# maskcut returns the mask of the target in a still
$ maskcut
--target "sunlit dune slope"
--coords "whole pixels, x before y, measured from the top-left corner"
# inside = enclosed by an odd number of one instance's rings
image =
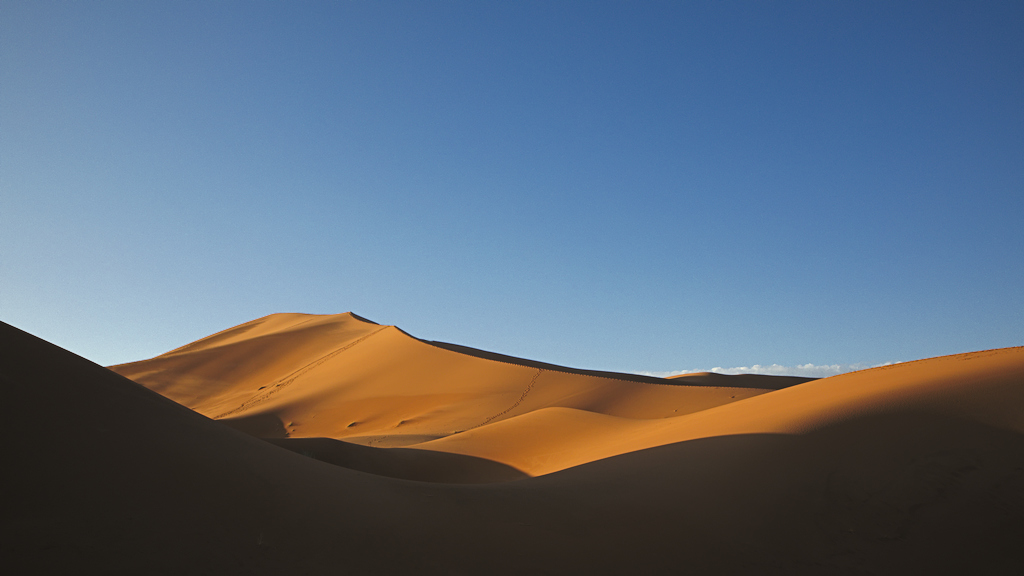
[[[117,372],[207,416],[261,437],[325,437],[378,446],[400,446],[426,441],[486,426],[539,409],[558,407],[635,419],[663,418],[695,412],[762,394],[772,387],[765,379],[766,388],[728,386],[730,376],[712,386],[633,375],[574,370],[456,346],[419,340],[392,326],[377,325],[350,313],[320,316],[293,314],[273,315],[244,324],[149,360],[110,367]]]
[[[536,478],[477,485],[415,482],[360,472],[303,457],[203,417],[99,366],[0,322],[0,417],[10,431],[0,483],[5,512],[0,517],[0,565],[13,574],[339,574],[864,574],[868,573],[1015,574],[1024,572],[1024,438],[1021,429],[1024,352],[1018,348],[926,360],[809,383],[682,417],[628,424],[679,426],[688,421],[694,435],[719,433],[606,458]],[[581,425],[594,429],[630,418],[588,413]],[[582,413],[578,408],[548,407],[524,417]],[[415,451],[355,447],[398,457]],[[336,454],[341,459],[378,459],[366,453]],[[421,460],[410,467],[437,465]]]

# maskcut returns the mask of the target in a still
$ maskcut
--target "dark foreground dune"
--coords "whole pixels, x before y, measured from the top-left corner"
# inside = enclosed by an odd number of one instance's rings
[[[0,325],[0,414],[7,429],[0,550],[0,565],[11,574],[704,574],[1022,573],[1024,566],[1024,349],[1012,348],[930,359],[804,383],[677,416],[659,414],[644,402],[634,403],[631,416],[553,405],[487,422],[459,449],[428,452],[430,442],[453,442],[466,432],[454,432],[415,448],[344,448],[303,439],[285,449],[203,416],[115,373],[7,325]],[[586,462],[547,473],[516,474],[507,463],[480,465],[481,452],[511,458],[516,449],[486,445],[487,441],[513,442],[518,432],[532,445],[524,459],[540,459],[544,427],[527,418],[537,416],[558,430],[572,431]],[[495,475],[482,484],[452,483],[441,474],[428,482],[391,477],[437,474],[447,468],[462,482],[486,469]],[[570,382],[593,408],[605,405],[584,381]],[[600,394],[647,394],[634,381],[615,391],[601,383]],[[316,406],[293,389],[289,406]],[[376,398],[359,406],[367,416],[387,399]],[[471,402],[465,400],[453,418],[469,418]],[[325,378],[313,387],[317,395],[331,387]],[[428,419],[439,431],[443,410]],[[425,392],[431,412],[439,404]],[[250,384],[224,381],[228,388]]]

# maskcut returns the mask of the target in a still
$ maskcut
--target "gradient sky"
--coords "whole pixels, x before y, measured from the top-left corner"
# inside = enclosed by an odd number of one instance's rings
[[[105,365],[149,357],[222,329],[274,312],[336,313],[350,310],[417,335],[575,367],[654,372],[775,364],[867,365],[1024,344],[1024,10],[1023,2],[198,2],[1,2],[0,7],[0,319]]]

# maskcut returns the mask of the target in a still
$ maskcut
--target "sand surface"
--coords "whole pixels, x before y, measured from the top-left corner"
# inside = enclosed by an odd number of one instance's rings
[[[324,316],[279,314],[249,322],[148,360],[106,369],[7,325],[0,325],[0,409],[8,431],[0,562],[15,573],[320,574],[713,574],[1024,573],[1024,348],[999,349],[916,361],[810,381],[760,376],[691,375],[666,380],[577,370],[422,340],[351,314]]]

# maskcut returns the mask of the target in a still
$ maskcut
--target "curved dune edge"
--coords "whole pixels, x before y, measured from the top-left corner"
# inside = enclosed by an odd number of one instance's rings
[[[0,489],[10,496],[0,519],[0,563],[13,572],[41,574],[102,573],[332,574],[341,571],[362,574],[572,574],[677,573],[682,569],[703,574],[1022,573],[1024,525],[1024,448],[1019,390],[1024,384],[1020,349],[1006,349],[931,360],[877,372],[890,383],[860,391],[849,378],[823,417],[808,417],[823,390],[800,401],[786,418],[747,422],[747,426],[786,431],[715,436],[663,445],[577,466],[537,478],[480,485],[433,484],[376,476],[305,458],[209,420],[103,368],[0,323],[1,419],[17,434],[7,443],[6,462],[15,473],[0,475]],[[714,409],[722,412],[803,387],[797,387]]]
[[[385,477],[436,483],[465,484],[480,484],[518,480],[529,478],[527,474],[508,465],[476,457],[437,451],[396,448],[386,449],[370,447],[327,438],[286,438],[265,440],[270,443],[310,458],[349,469]]]
[[[579,369],[521,358],[451,343],[421,339],[401,331],[407,335],[421,342],[446,350],[502,363],[531,367],[549,371],[658,385],[683,385],[772,390],[792,386],[812,380],[814,378],[765,376],[744,374],[737,377],[715,374],[724,378],[707,377],[706,373],[687,375],[682,375],[683,379],[679,376],[664,378],[635,374]]]

